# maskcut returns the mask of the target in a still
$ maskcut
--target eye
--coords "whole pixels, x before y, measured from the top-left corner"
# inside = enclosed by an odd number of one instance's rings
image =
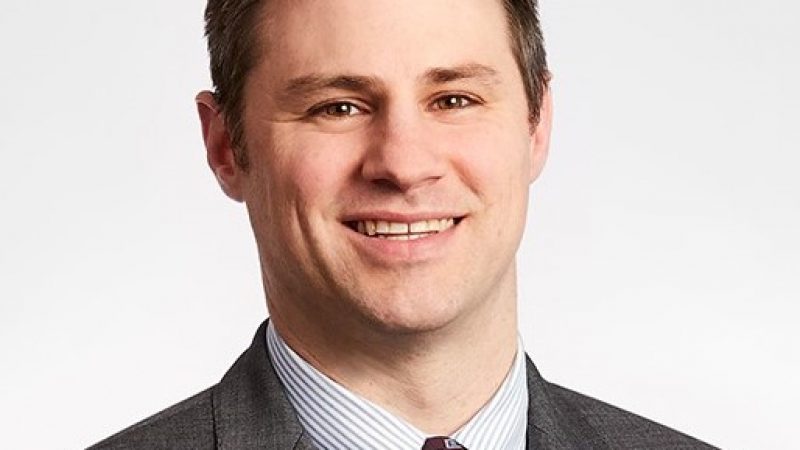
[[[313,116],[321,116],[324,118],[343,118],[364,113],[364,110],[352,103],[343,101],[341,102],[327,103],[312,109],[309,113]]]
[[[455,110],[470,107],[476,103],[471,98],[464,95],[454,95],[446,95],[438,98],[434,103],[434,109],[441,110]]]

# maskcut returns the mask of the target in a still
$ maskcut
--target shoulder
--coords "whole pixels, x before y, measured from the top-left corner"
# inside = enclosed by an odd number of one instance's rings
[[[158,449],[214,449],[214,426],[211,387],[158,413],[92,446],[87,450]]]
[[[555,403],[555,407],[570,415],[579,416],[612,448],[651,448],[674,449],[713,449],[714,447],[675,430],[591,397],[587,396],[546,381],[550,395],[550,400]]]
[[[310,439],[306,437],[280,382],[271,365],[266,346],[265,330],[267,325],[266,320],[259,328],[250,346],[236,361],[216,385],[116,434],[89,448],[93,450],[149,449],[208,450],[218,448],[230,449],[283,448],[311,448]]]

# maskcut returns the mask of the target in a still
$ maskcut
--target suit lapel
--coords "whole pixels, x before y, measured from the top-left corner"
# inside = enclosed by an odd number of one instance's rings
[[[214,414],[216,445],[219,450],[282,449],[312,450],[314,446],[303,430],[292,407],[285,395],[281,384],[269,360],[265,337],[266,320],[259,328],[250,347],[244,352],[225,375],[219,384],[214,387],[212,397]]]
[[[532,361],[526,355],[527,369],[527,379],[529,399],[527,437],[527,449],[531,450],[548,449],[604,449],[608,448],[602,439],[588,423],[581,412],[554,397],[548,384],[541,376]]]

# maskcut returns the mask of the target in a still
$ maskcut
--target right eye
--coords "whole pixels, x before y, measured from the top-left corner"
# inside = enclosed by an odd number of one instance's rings
[[[344,118],[365,113],[366,112],[353,103],[344,101],[338,101],[340,102],[327,103],[314,108],[310,112],[312,116],[337,119]]]

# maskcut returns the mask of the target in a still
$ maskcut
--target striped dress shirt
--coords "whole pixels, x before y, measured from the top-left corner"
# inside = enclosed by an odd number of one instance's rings
[[[270,320],[266,335],[270,358],[279,378],[285,387],[288,399],[294,408],[303,427],[317,447],[328,450],[420,450],[428,436],[407,422],[374,403],[348,390],[313,367],[293,351],[278,334]],[[497,392],[464,426],[451,436],[469,450],[524,450],[527,421],[528,398],[524,351],[521,340],[518,336],[518,348],[512,367]]]

